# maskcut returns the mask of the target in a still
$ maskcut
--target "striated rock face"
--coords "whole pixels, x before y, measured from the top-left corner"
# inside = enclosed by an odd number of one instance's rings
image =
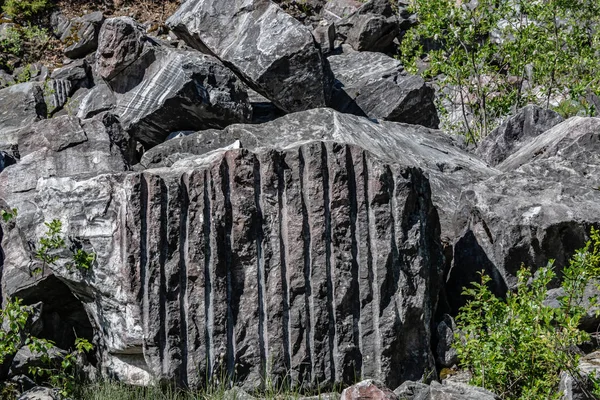
[[[172,49],[144,36],[140,28],[133,20],[124,17],[107,20],[101,32],[101,44],[98,50],[97,70],[115,93],[116,101],[115,114],[119,116],[122,125],[131,135],[148,147],[161,143],[174,131],[203,129],[226,126],[238,122],[249,122],[251,118],[251,109],[246,88],[237,77],[214,57],[197,52]],[[86,100],[77,115],[89,114],[85,107],[91,104]]]
[[[141,162],[144,167],[171,166],[174,161],[205,153],[211,150],[232,144],[239,139],[243,148],[253,149],[264,147],[285,147],[297,142],[315,140],[324,140],[353,144],[379,155],[387,162],[398,162],[423,169],[427,173],[432,186],[433,201],[440,214],[443,240],[450,242],[455,234],[454,216],[458,200],[464,187],[499,174],[498,170],[491,168],[478,158],[462,150],[452,138],[442,132],[413,125],[395,123],[384,121],[374,122],[367,119],[326,109],[314,109],[288,115],[268,123],[257,125],[232,125],[221,131],[209,130],[167,141],[145,153]]]
[[[284,111],[291,112],[324,106],[328,103],[331,90],[332,79],[320,51],[309,29],[286,13],[276,4],[268,0],[192,0],[184,3],[175,14],[167,20],[167,25],[191,47],[216,56],[246,81],[252,88],[266,97]]]
[[[399,61],[380,53],[364,52],[346,52],[339,55],[330,56],[328,60],[336,79],[334,95],[332,99],[332,107],[340,111],[374,118],[420,125],[433,128],[438,128],[439,120],[434,101],[434,89],[426,84],[421,77],[408,75]]]
[[[228,373],[248,389],[258,388],[267,370],[276,380],[290,379],[307,387],[328,386],[333,383],[353,381],[357,376],[375,377],[394,387],[406,379],[418,380],[435,367],[430,344],[432,320],[443,265],[438,216],[432,201],[428,180],[420,170],[402,163],[389,163],[386,156],[345,143],[308,141],[278,149],[220,151],[178,161],[169,168],[148,169],[142,172],[115,172],[88,177],[58,168],[54,174],[40,176],[24,195],[17,194],[16,181],[38,167],[22,161],[0,174],[0,196],[11,206],[21,206],[15,225],[3,227],[3,279],[7,296],[19,291],[31,303],[38,297],[34,289],[54,275],[81,300],[94,330],[103,371],[131,382],[146,383],[153,379],[174,379],[193,386],[202,384],[206,375]],[[31,277],[25,266],[32,253],[25,241],[36,241],[43,233],[41,221],[60,218],[66,235],[98,255],[90,273],[67,269],[62,261],[41,277]],[[73,160],[96,153],[77,127],[78,119],[62,119],[75,127],[54,131],[56,144],[37,143],[31,150],[60,154],[70,150]]]

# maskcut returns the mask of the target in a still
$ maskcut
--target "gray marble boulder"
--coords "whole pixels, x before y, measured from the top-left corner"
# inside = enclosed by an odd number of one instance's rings
[[[396,2],[388,0],[370,0],[364,4],[357,10],[348,16],[336,22],[336,31],[341,41],[351,46],[357,51],[387,52],[391,48],[396,37],[400,32],[400,26],[398,16],[395,10]]]
[[[287,112],[299,111],[324,106],[329,102],[332,81],[331,74],[309,28],[303,25],[270,0],[191,0],[186,2],[167,21],[167,25],[191,47],[216,56],[244,80],[252,88],[269,99],[278,107]]]
[[[446,289],[455,309],[463,303],[459,292],[477,277],[476,271],[484,270],[493,278],[494,288],[500,294],[516,284],[516,273],[522,264],[534,268],[544,267],[550,259],[554,259],[558,271],[567,264],[574,251],[585,244],[591,227],[600,224],[600,152],[599,145],[600,119],[574,117],[562,123],[534,138],[496,167],[503,173],[476,184],[462,192],[456,215],[455,224],[457,237],[454,249],[454,267],[448,278]]]
[[[115,94],[116,104],[113,112],[119,116],[123,128],[148,148],[163,142],[173,131],[221,128],[233,123],[251,121],[251,110],[246,87],[233,73],[214,57],[194,51],[176,50],[144,36],[140,26],[128,17],[108,19],[100,34],[100,45],[98,49],[96,69]],[[81,115],[90,115],[82,104]]]
[[[99,121],[62,117],[44,123],[63,125],[20,135],[21,161],[0,173],[0,197],[10,206],[19,206],[19,215],[11,225],[2,225],[3,294],[19,294],[31,301],[46,291],[36,290],[55,277],[78,298],[94,331],[99,365],[104,374],[142,385],[157,380],[175,380],[184,385],[203,385],[205,376],[235,373],[240,385],[249,390],[259,388],[266,367],[275,381],[287,380],[313,388],[352,381],[358,376],[373,376],[392,387],[407,379],[419,380],[435,366],[430,344],[432,320],[443,262],[439,237],[439,222],[426,176],[405,159],[391,160],[390,142],[373,144],[384,136],[363,137],[369,149],[344,142],[341,134],[336,141],[303,140],[266,148],[222,150],[176,161],[172,166],[128,173],[124,159],[113,166],[112,157],[121,157],[99,125],[93,136],[88,125]],[[91,272],[67,270],[62,258],[41,277],[30,277],[31,249],[27,242],[37,243],[44,231],[43,221],[60,218],[65,236],[79,241],[98,256]],[[314,119],[332,114],[330,109],[307,112]],[[279,125],[270,125],[272,141],[280,134]],[[345,116],[353,126],[359,117]],[[419,146],[401,150],[406,155]]]
[[[460,383],[447,383],[441,384],[435,381],[428,385],[422,383],[407,381],[397,388],[394,392],[399,400],[499,400],[500,397],[489,391],[482,388]]]
[[[434,103],[435,97],[434,89],[427,84],[421,77],[410,75],[405,71],[401,63],[397,60],[380,53],[347,51],[341,54],[327,57],[336,80],[332,100],[332,107],[336,110],[378,119],[421,125],[432,128],[437,128],[439,124],[438,114]]]
[[[475,153],[484,160],[493,166],[498,165],[527,142],[565,120],[559,114],[551,110],[542,108],[535,105],[529,105],[519,110],[515,115],[506,119],[499,127],[495,129],[479,143]]]
[[[80,17],[75,18],[65,25],[57,21],[57,30],[63,30],[61,41],[65,44],[64,55],[72,59],[83,58],[88,54],[94,52],[98,45],[98,40],[99,32],[104,21],[104,17],[101,11],[97,11]]]
[[[47,107],[44,98],[43,88],[38,82],[27,82],[10,86],[0,90],[0,104],[2,104],[0,111],[0,148],[5,149],[4,145],[7,141],[7,135],[11,131],[33,122],[46,118],[47,114]]]

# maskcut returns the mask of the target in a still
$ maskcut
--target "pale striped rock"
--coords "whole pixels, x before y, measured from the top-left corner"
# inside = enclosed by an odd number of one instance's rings
[[[266,97],[282,110],[290,112],[325,106],[329,100],[332,81],[330,72],[326,66],[309,28],[303,25],[270,0],[190,0],[183,3],[176,13],[167,20],[167,25],[191,47],[216,56],[245,80],[252,88]]]
[[[116,96],[116,106],[113,112],[118,115],[125,130],[148,148],[164,141],[173,131],[221,128],[233,123],[249,122],[251,118],[251,109],[245,85],[228,69],[214,57],[194,51],[186,51],[170,48],[145,36],[135,21],[125,17],[108,19],[100,32],[100,42],[97,54],[97,71],[108,83]]]

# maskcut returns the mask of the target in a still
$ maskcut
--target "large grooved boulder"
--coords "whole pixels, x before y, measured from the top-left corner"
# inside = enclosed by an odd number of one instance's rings
[[[325,106],[329,99],[332,81],[322,55],[309,29],[286,13],[276,4],[268,0],[191,0],[185,2],[174,15],[167,20],[167,25],[190,46],[216,56],[243,78],[253,89],[262,94],[283,110],[290,112]]]
[[[407,379],[419,380],[436,366],[431,351],[431,330],[443,262],[438,215],[431,199],[429,183],[422,171],[400,160],[391,163],[382,148],[370,152],[352,144],[306,140],[279,148],[219,151],[178,161],[170,167],[131,172],[102,174],[88,178],[67,173],[39,176],[25,203],[11,188],[18,177],[10,169],[35,170],[36,166],[22,162],[0,173],[0,196],[11,206],[24,205],[14,223],[2,226],[3,282],[7,296],[25,283],[36,286],[41,278],[28,278],[27,260],[32,256],[26,241],[36,242],[44,233],[42,222],[55,218],[62,220],[65,236],[75,238],[98,256],[91,272],[68,270],[62,261],[48,268],[82,301],[97,336],[98,360],[106,373],[131,382],[146,383],[153,379],[175,380],[191,386],[202,385],[206,376],[230,374],[247,389],[258,389],[267,369],[275,381],[287,380],[310,387],[353,381],[361,375],[377,378],[392,387]],[[51,152],[78,152],[86,143],[83,134],[75,123],[67,139],[37,145]],[[24,147],[35,152],[35,144],[23,139]]]
[[[332,99],[332,107],[340,111],[374,118],[420,125],[433,128],[438,128],[439,120],[435,105],[434,89],[425,83],[421,77],[408,75],[399,61],[380,53],[366,52],[346,52],[342,54],[330,56],[328,60],[336,79],[334,95]]]
[[[170,48],[144,36],[139,26],[128,17],[108,19],[101,30],[97,61],[97,71],[114,91],[116,98],[115,114],[119,116],[123,126],[131,135],[148,147],[161,143],[174,131],[221,128],[233,123],[247,122],[251,120],[251,109],[246,88],[236,76],[214,57],[194,51],[183,51]]]

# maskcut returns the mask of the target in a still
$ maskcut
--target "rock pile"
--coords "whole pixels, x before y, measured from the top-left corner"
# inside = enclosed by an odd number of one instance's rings
[[[397,61],[384,53],[411,20],[403,7],[391,9],[388,1],[372,0],[361,6],[352,1],[335,1],[316,7],[323,16],[346,12],[328,23],[324,40],[316,41],[311,29],[268,0],[188,0],[167,22],[178,38],[177,48],[164,38],[155,37],[129,17],[109,18],[91,14],[76,23],[55,18],[63,36],[77,27],[81,41],[70,45],[68,56],[79,59],[49,73],[48,80],[20,83],[0,90],[0,207],[19,210],[16,219],[0,225],[0,264],[2,297],[19,296],[27,304],[42,304],[43,335],[67,349],[78,335],[95,343],[95,368],[102,374],[140,385],[165,380],[192,387],[202,385],[205,377],[225,373],[249,392],[260,387],[265,378],[323,390],[364,377],[379,379],[345,392],[345,398],[357,398],[363,390],[382,392],[388,398],[495,398],[479,389],[447,384],[416,384],[433,379],[437,367],[449,367],[456,358],[449,347],[454,326],[450,317],[462,303],[460,292],[483,269],[493,277],[494,290],[500,295],[515,284],[515,272],[522,263],[539,268],[552,257],[560,268],[586,240],[590,227],[600,224],[600,119],[578,117],[564,122],[555,114],[527,107],[489,136],[475,152],[468,152],[458,139],[435,129],[439,123],[432,89],[421,78],[408,75]],[[57,252],[58,262],[33,273],[41,265],[34,255],[47,221],[60,219],[67,243],[96,255],[91,270],[68,269],[66,252]]]

